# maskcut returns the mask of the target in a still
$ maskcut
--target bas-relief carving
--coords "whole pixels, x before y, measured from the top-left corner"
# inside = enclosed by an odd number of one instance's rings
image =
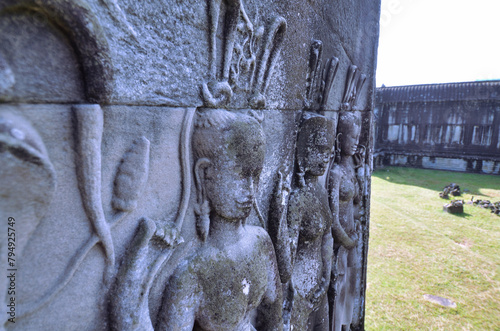
[[[346,178],[334,176],[337,165],[332,162],[336,159],[340,161],[341,152],[338,147],[343,145],[342,135],[349,136],[348,153],[357,152],[360,129],[354,122],[350,123],[343,120],[346,115],[341,115],[342,121],[337,138],[337,158],[332,154],[336,131],[331,120],[317,113],[324,113],[327,108],[330,91],[337,71],[338,61],[335,57],[328,59],[324,67],[321,60],[322,52],[322,42],[315,40],[311,46],[305,108],[316,112],[307,111],[303,113],[298,135],[296,149],[295,180],[288,200],[286,194],[291,190],[282,171],[278,172],[278,178],[274,197],[271,201],[269,231],[275,247],[278,265],[284,292],[284,329],[315,330],[331,330],[340,319],[334,315],[345,314],[352,316],[355,297],[345,300],[345,278],[340,277],[344,284],[338,281],[338,256],[339,247],[348,252],[359,252],[362,246],[359,241],[359,234],[353,232],[345,223],[347,217],[345,207],[340,218],[339,213],[336,185]],[[347,79],[343,106],[350,109],[355,108],[357,93],[362,87],[365,78],[360,74],[356,74],[356,66],[350,66]],[[327,172],[327,191],[317,179]],[[358,286],[349,290],[353,297],[358,294],[360,281],[358,277],[354,281]],[[356,167],[363,164],[362,156],[356,156]],[[357,195],[357,206],[361,207],[359,202],[361,197]],[[352,317],[345,323],[349,327]],[[343,293],[336,298],[336,291]],[[359,170],[358,174],[362,177],[364,172]],[[354,137],[349,133],[354,130]],[[358,212],[362,215],[362,207]]]
[[[157,316],[150,316],[149,297],[153,278],[163,262],[170,257],[175,246],[183,242],[179,235],[181,227],[165,229],[164,239],[158,241],[158,230],[154,220],[143,219],[124,259],[111,295],[111,327],[116,330],[143,330],[164,329],[187,330],[195,329],[212,330],[261,329],[278,330],[282,328],[281,312],[282,292],[273,246],[268,234],[260,227],[245,224],[253,207],[263,226],[265,222],[254,198],[263,164],[264,152],[263,132],[259,123],[264,117],[251,109],[248,115],[221,109],[204,108],[197,111],[192,139],[193,163],[197,202],[191,206],[196,216],[195,226],[201,245],[179,263],[165,286]],[[286,23],[282,18],[273,19],[267,33],[261,26],[254,36],[253,27],[240,1],[209,1],[210,40],[210,69],[211,81],[202,85],[202,97],[206,106],[214,108],[228,106],[234,92],[250,95],[248,103],[256,109],[265,106],[264,95],[283,39]],[[218,70],[216,39],[221,5],[226,5],[223,23],[224,47]],[[257,59],[255,45],[262,36],[264,43]],[[244,36],[243,41],[237,43],[234,51],[237,31]],[[157,255],[165,255],[162,263],[152,262]],[[240,16],[244,19],[242,24],[237,24]],[[236,62],[231,58],[236,54]]]
[[[264,108],[266,103],[265,94],[275,65],[280,52],[286,30],[286,20],[282,17],[273,17],[267,27],[261,26],[255,28],[244,8],[241,0],[208,0],[209,22],[209,81],[201,85],[201,92],[205,107],[216,108],[224,108],[230,103],[234,90],[248,94],[248,107],[256,109]],[[222,30],[223,39],[222,50],[218,51],[221,46],[217,44],[217,38],[222,5],[225,5]],[[216,58],[218,53],[221,53],[220,59]]]
[[[245,224],[253,206],[264,224],[254,196],[263,163],[264,145],[262,129],[258,121],[263,117],[250,110],[252,117],[219,109],[202,109],[197,112],[192,141],[197,202],[192,207],[196,215],[196,229],[202,245],[179,264],[168,281],[157,316],[151,317],[148,305],[152,278],[144,272],[151,266],[154,247],[159,246],[155,231],[155,223],[150,220],[143,220],[120,270],[112,295],[111,312],[111,327],[117,330],[148,329],[169,329],[190,330],[194,327],[209,330],[250,329],[254,325],[260,329],[281,329],[281,312],[282,294],[273,247],[269,236],[261,228]],[[210,1],[208,5],[210,28],[210,83],[202,85],[202,96],[206,106],[215,108],[228,105],[233,95],[233,87],[238,92],[251,93],[249,104],[265,105],[264,95],[279,50],[286,24],[282,18],[274,19],[268,33],[260,26],[254,35],[253,27],[240,1]],[[223,30],[224,38],[222,57],[218,73],[216,38],[221,5],[226,5]],[[176,232],[167,230],[169,240],[163,240],[163,246],[172,250],[174,246],[183,241]],[[256,43],[264,36],[264,46],[257,60]],[[245,36],[243,41],[236,44],[236,52],[233,51],[237,32]],[[237,24],[240,15],[243,19],[243,24]],[[131,284],[142,284],[135,288]],[[245,141],[242,137],[252,137]],[[231,60],[235,53],[236,61]]]
[[[290,325],[301,330],[328,330],[329,325],[328,314],[328,303],[326,295],[329,284],[334,240],[331,233],[346,246],[354,245],[339,226],[335,224],[327,202],[327,192],[319,182],[318,177],[324,174],[327,169],[334,140],[332,123],[319,114],[310,117],[306,114],[300,128],[297,141],[297,157],[298,179],[297,187],[290,195],[288,207],[288,222],[290,226],[290,231],[295,232],[295,238],[291,241],[297,245],[292,248],[293,258],[292,286],[294,293]]]
[[[309,67],[306,83],[306,96],[304,104],[304,108],[307,110],[312,110],[323,114],[326,109],[331,89],[338,70],[339,59],[335,57],[329,58],[323,66],[322,62],[323,46],[321,40],[313,40],[310,50]]]
[[[70,281],[89,252],[97,243],[101,243],[105,253],[107,267],[104,277],[104,288],[108,286],[114,274],[115,254],[110,229],[135,208],[137,198],[147,179],[149,155],[149,141],[143,137],[137,140],[123,159],[117,171],[115,182],[115,192],[112,203],[115,214],[106,218],[101,197],[101,145],[103,130],[103,114],[99,105],[75,105],[73,109],[75,130],[75,145],[78,182],[84,208],[95,232],[71,258],[65,270],[45,292],[42,296],[18,303],[16,320],[22,319],[44,307],[56,297]],[[105,52],[106,44],[94,35],[100,33],[99,26],[88,14],[88,9],[77,2],[60,1],[52,3],[23,1],[16,3],[15,19],[31,23],[31,16],[40,21],[55,19],[62,27],[63,33],[77,40],[78,49],[74,50],[80,58],[86,82],[86,96],[88,100],[106,100],[109,90],[106,86],[109,77]],[[35,174],[25,166],[23,172],[17,165],[15,173],[9,174],[10,166],[2,167],[1,179],[9,179],[4,188],[10,187],[10,191],[2,201],[2,211],[20,218],[23,222],[17,222],[17,231],[23,235],[17,240],[17,255],[22,250],[37,222],[43,216],[38,205],[49,201],[55,188],[53,170],[46,175],[47,180],[32,178]],[[7,156],[11,153],[46,170],[52,168],[47,156],[43,158],[37,154],[46,154],[45,148],[39,137],[33,129],[21,119],[8,114],[2,117],[2,128],[19,141],[15,145],[10,137],[2,146],[2,157]],[[0,97],[5,100],[15,100],[23,89],[33,92],[23,82],[12,91],[16,82],[15,75],[5,59],[1,56],[2,87]],[[29,100],[52,100],[53,96],[46,96],[35,91],[35,95],[27,98]],[[6,1],[0,7],[4,16],[13,17],[8,11],[10,3]],[[31,196],[28,192],[38,192],[38,197],[31,203],[18,197],[23,196],[30,200]],[[9,198],[15,191],[12,187],[24,189],[23,193]],[[17,62],[14,68],[18,77],[23,76],[19,71],[20,67]],[[23,180],[16,181],[16,172],[24,174]],[[33,74],[34,84],[39,84],[36,78],[44,76]],[[6,39],[11,42],[18,40],[10,37],[7,30]],[[32,208],[37,213],[23,213],[28,208]],[[10,160],[4,159],[2,165],[10,164],[14,166]],[[9,56],[8,61],[15,62],[15,57]],[[17,49],[13,55],[20,54],[21,50]],[[44,186],[42,191],[37,191],[39,186]],[[35,16],[33,10],[39,11]],[[32,181],[38,184],[33,186]]]
[[[361,72],[356,65],[349,66],[346,81],[346,85],[342,102],[342,110],[356,110],[356,104],[358,96],[366,81],[366,75]]]
[[[209,330],[245,330],[253,328],[252,323],[259,329],[281,330],[281,308],[282,298],[280,281],[272,243],[267,233],[262,228],[245,224],[254,204],[255,195],[264,159],[264,144],[263,133],[258,121],[253,116],[217,109],[202,109],[197,112],[192,140],[194,172],[196,191],[196,203],[193,207],[197,215],[196,226],[198,235],[203,244],[178,265],[166,285],[158,317],[150,317],[147,306],[150,287],[144,286],[144,273],[151,265],[149,256],[155,245],[155,223],[149,220],[143,220],[131,245],[127,256],[121,267],[111,302],[111,325],[114,330],[190,330],[194,329]],[[177,245],[179,239],[178,234],[169,231],[168,240],[163,240],[164,247]]]
[[[206,113],[200,114],[193,134],[194,172],[196,183],[198,210],[199,234],[204,242],[199,250],[178,266],[167,286],[158,320],[159,329],[191,330],[195,324],[202,330],[242,330],[251,329],[251,318],[255,318],[255,326],[260,330],[281,330],[281,287],[273,248],[270,238],[262,228],[245,224],[253,205],[263,164],[265,143],[262,130],[257,120],[247,115],[236,114],[221,110],[206,110]],[[251,316],[255,308],[257,316]]]
[[[182,176],[182,191],[177,214],[168,221],[143,216],[134,219],[136,231],[125,253],[121,257],[113,240],[113,227],[134,212],[148,180],[151,140],[139,135],[117,165],[113,181],[104,182],[101,176],[103,159],[102,147],[105,128],[102,109],[98,104],[72,105],[76,173],[83,209],[93,232],[81,248],[74,254],[64,272],[40,298],[24,304],[20,318],[26,317],[49,304],[67,285],[92,248],[98,244],[105,261],[101,292],[109,291],[109,326],[115,330],[193,329],[214,330],[289,329],[330,329],[329,304],[350,312],[349,304],[327,296],[329,286],[341,293],[343,284],[330,280],[335,248],[353,249],[354,244],[344,218],[330,208],[335,206],[334,179],[329,180],[330,198],[318,178],[327,172],[335,139],[333,123],[323,116],[340,60],[333,57],[321,65],[322,42],[315,41],[312,45],[303,114],[297,138],[295,165],[286,165],[278,174],[269,212],[268,234],[255,197],[264,160],[265,143],[261,126],[263,115],[251,110],[246,113],[213,108],[228,107],[234,93],[247,94],[249,108],[258,109],[265,107],[265,93],[278,57],[287,23],[281,16],[271,20],[267,27],[254,28],[240,1],[209,1],[210,31],[210,81],[202,85],[201,96],[207,108],[186,111],[180,138],[179,154]],[[176,265],[168,265],[169,259],[184,241],[181,234],[188,209],[196,214],[195,226],[200,243]],[[348,74],[343,109],[354,110],[357,92],[362,88],[365,78],[353,65]],[[151,316],[150,293],[154,280],[166,265],[175,268],[163,287],[157,315]],[[217,33],[221,6],[225,6],[224,13],[222,60],[217,60]],[[107,100],[107,90],[90,90],[85,84],[87,100]],[[262,228],[246,224],[252,208],[260,220]],[[11,70],[0,54],[0,73],[9,78]],[[111,199],[102,199],[102,184],[113,186]],[[0,97],[12,88],[15,78],[0,86]],[[294,180],[290,185],[287,172],[294,167]],[[120,10],[116,1],[108,1],[116,10]],[[192,176],[195,191],[191,195]],[[339,132],[349,131],[339,126]],[[61,13],[52,7],[52,13]],[[338,145],[342,147],[340,134]]]
[[[56,184],[56,174],[49,158],[44,144],[39,134],[26,119],[8,112],[0,111],[0,171],[1,186],[0,193],[0,215],[5,221],[14,214],[18,220],[15,226],[15,250],[8,250],[14,253],[13,258],[18,261],[22,257],[23,250],[33,232],[45,214],[52,199]],[[7,266],[7,259],[8,247],[6,226],[0,231],[3,237],[0,248],[2,267]],[[0,287],[2,302],[7,293],[7,284],[6,277],[2,277]],[[1,330],[9,317],[2,303],[2,316],[0,328]],[[17,185],[9,185],[14,182]]]
[[[339,330],[349,328],[353,318],[355,300],[360,290],[360,250],[362,246],[360,242],[361,230],[359,207],[362,197],[362,186],[359,182],[357,168],[364,165],[359,163],[360,156],[355,154],[361,150],[358,146],[361,129],[361,125],[359,115],[351,112],[343,112],[339,114],[338,127],[338,156],[337,163],[333,165],[329,174],[328,185],[330,206],[334,216],[348,235],[358,244],[355,248],[336,245],[335,264],[333,271],[334,278],[330,295],[330,301],[334,303],[333,312],[333,330]]]
[[[109,92],[109,80],[111,76],[107,54],[107,43],[102,37],[99,24],[95,21],[86,5],[77,1],[5,1],[0,4],[0,13],[3,23],[0,27],[2,38],[2,46],[0,58],[2,88],[0,88],[0,100],[5,101],[66,102],[85,101],[105,101]],[[77,252],[63,273],[42,296],[26,301],[22,300],[17,303],[17,320],[32,314],[50,302],[70,281],[76,270],[92,247],[100,241],[105,249],[109,268],[106,278],[109,283],[114,262],[114,252],[108,225],[103,216],[100,194],[100,146],[102,131],[102,114],[98,105],[77,105],[75,109],[76,135],[79,141],[75,146],[79,153],[76,162],[81,164],[79,171],[81,190],[85,208],[99,238],[91,236],[82,249]],[[7,204],[0,210],[23,220],[16,223],[17,232],[21,234],[17,240],[17,255],[23,249],[30,235],[43,215],[29,215],[21,211],[41,203],[47,205],[55,191],[55,182],[49,187],[46,180],[32,178],[33,174],[29,174],[28,169],[24,170],[24,177],[16,180],[15,173],[7,174],[9,167],[2,167],[1,179],[8,181],[2,187],[9,187],[11,192],[6,197],[15,192],[12,188],[24,188],[24,192],[14,197],[1,200]],[[13,124],[25,123],[19,119],[10,120],[8,116],[3,128],[18,133],[18,141],[25,140],[30,144],[41,142],[36,147],[40,153],[46,154],[45,148],[35,130],[27,124],[22,124],[22,129],[8,127]],[[34,192],[45,183],[45,187],[31,203],[18,198],[22,196],[31,199],[29,192]],[[40,51],[41,43],[49,53],[39,61],[33,56],[35,50]],[[40,166],[49,163],[48,157],[39,159],[43,161],[36,162],[36,156],[28,158]],[[25,148],[9,146],[6,150],[21,151]],[[27,107],[14,105],[9,108],[20,110]],[[23,154],[27,157],[34,151],[26,150]],[[44,81],[53,82],[48,89]],[[25,225],[32,225],[33,229],[25,229]],[[74,44],[68,43],[67,38],[74,40]],[[2,165],[11,162],[3,159]],[[80,73],[79,64],[83,73],[83,78]],[[18,289],[18,293],[22,293],[24,289]],[[31,42],[39,39],[39,43]],[[23,172],[17,169],[17,174]],[[22,27],[16,30],[16,26]]]
[[[98,204],[104,206],[106,225],[112,230],[117,230],[117,226],[128,214],[133,213],[137,203],[138,197],[142,197],[141,188],[143,188],[148,174],[148,163],[149,143],[147,139],[139,135],[129,148],[124,148],[122,160],[117,159],[114,168],[113,174],[102,177],[103,184],[112,188],[113,194],[101,200],[94,197],[87,196],[95,193],[92,185],[98,185],[101,181],[94,183],[87,177],[91,177],[89,173],[84,174],[79,184],[82,186],[81,196],[86,195],[87,202],[83,201],[89,205],[89,208],[97,209]],[[99,243],[100,239],[96,233],[90,236],[86,241],[82,241],[83,244],[75,251],[67,251],[66,255],[70,260],[63,273],[55,269],[51,270],[51,275],[43,285],[43,295],[36,294],[29,296],[29,300],[19,301],[18,308],[17,323],[24,321],[26,317],[31,316],[41,310],[46,312],[54,299],[61,299],[60,293],[64,296],[64,289],[68,285],[75,275],[81,272],[82,266],[88,263],[88,258],[91,249]],[[74,136],[80,135],[81,137],[74,142],[75,149],[81,148],[84,142],[89,143],[92,139],[98,137],[102,134],[106,134],[106,129],[99,128],[99,124],[95,129],[95,122],[99,123],[99,120],[95,121],[85,121],[86,125],[91,127],[84,130],[77,127],[79,126],[74,118]],[[12,198],[24,204],[26,201],[21,201],[17,198],[24,195],[28,197],[27,190],[22,194],[18,194],[8,199],[0,201],[6,203],[14,209],[0,209],[11,215],[15,215],[25,221],[30,220],[29,215],[20,212],[23,210],[17,205],[12,203]],[[85,165],[89,163],[93,165],[92,158],[99,158],[97,150],[101,149],[99,143],[98,146],[89,147],[84,153],[78,153],[78,158],[88,158],[85,160],[74,162],[79,166],[75,169],[85,172]],[[187,111],[185,116],[184,125],[188,128],[186,137],[181,132],[181,150],[183,154],[189,153],[185,147],[185,143],[189,141],[189,129],[191,125],[189,121],[190,115],[194,114],[194,108],[191,112]],[[8,133],[13,134],[17,137],[24,137],[23,131],[18,130],[18,125],[12,128],[12,122],[19,123],[19,121],[12,121],[8,120],[1,123],[7,126],[2,126]],[[72,107],[75,113],[76,108],[87,113],[86,116],[95,116],[95,111],[101,108],[95,105],[80,105]],[[23,177],[15,186],[21,189],[28,187],[34,190],[37,186],[30,182],[25,182]],[[2,168],[2,180],[8,180],[3,187],[12,187],[9,177],[4,175],[8,168]],[[64,217],[59,219],[70,225],[78,220],[71,217]],[[25,134],[27,141],[37,143],[38,139],[33,139],[33,134]],[[53,216],[54,208],[60,208],[59,204],[61,200],[54,200],[51,210]],[[29,156],[28,153],[21,154],[21,148],[8,148],[20,155]],[[181,202],[178,210],[182,212],[183,206],[183,201],[187,201],[189,197],[189,189],[188,194]],[[17,228],[26,235],[30,233],[29,229],[22,227]],[[46,187],[40,194],[44,194],[48,197],[51,191]],[[103,153],[102,162],[108,164],[106,167],[109,169],[109,161]],[[51,262],[51,256],[44,255],[43,259],[50,264]],[[54,138],[51,138],[51,152],[54,153]],[[41,186],[44,182],[40,180],[32,180]],[[71,138],[63,134],[58,139],[66,139]],[[101,273],[97,281],[103,282],[103,274]],[[54,218],[43,221],[45,227],[47,221],[54,222]],[[102,293],[106,292],[106,284],[103,283]],[[19,241],[17,250],[18,254],[22,247]],[[190,186],[189,176],[186,183],[188,189]],[[101,251],[102,245],[97,245],[97,251]],[[35,111],[29,111],[27,115],[34,115]],[[76,198],[72,204],[81,202]],[[89,235],[85,232],[79,237],[83,237]],[[20,223],[20,225],[31,224],[28,222]],[[22,236],[19,240],[27,239],[26,236]],[[90,131],[85,134],[80,134],[85,130]],[[62,158],[57,154],[58,162]],[[84,189],[84,185],[90,186],[90,188]],[[22,291],[29,289],[23,286]],[[30,180],[31,177],[26,176],[26,180]],[[66,125],[61,120],[60,125]],[[30,206],[30,204],[25,204],[25,208]],[[43,113],[46,109],[39,109]],[[110,122],[106,125],[109,129]],[[12,193],[18,192],[11,189]],[[35,110],[36,106],[32,106],[33,110]],[[80,119],[85,118],[81,114]],[[48,131],[44,131],[45,137]],[[29,157],[35,161],[35,157]],[[158,236],[162,236],[160,230]],[[65,228],[63,225],[58,228]],[[46,111],[46,115],[51,115]],[[47,127],[47,125],[42,125],[42,127]],[[112,270],[117,266],[112,266]],[[109,142],[110,137],[106,138]],[[108,114],[111,111],[107,109]],[[71,123],[71,117],[68,122]],[[47,251],[51,251],[50,247]],[[187,172],[189,175],[189,168]]]
[[[332,278],[328,295],[330,304],[331,330],[338,330],[350,329],[353,323],[357,324],[360,318],[362,283],[364,279],[362,264],[363,255],[366,250],[365,235],[366,228],[364,210],[364,197],[366,190],[365,172],[369,171],[365,162],[366,147],[359,144],[362,126],[360,113],[356,111],[357,98],[367,77],[360,73],[356,66],[351,65],[348,70],[344,95],[341,110],[338,117],[336,151],[326,181],[329,197],[329,205],[334,217],[339,223],[348,236],[356,243],[355,247],[335,244],[334,249],[334,258],[332,268]]]

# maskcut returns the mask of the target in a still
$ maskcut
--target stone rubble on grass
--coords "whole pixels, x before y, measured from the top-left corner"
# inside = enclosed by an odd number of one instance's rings
[[[433,295],[425,294],[424,297],[424,299],[430,302],[446,307],[452,308],[456,308],[457,306],[457,304],[449,299]]]
[[[463,211],[463,207],[464,201],[462,200],[453,200],[449,202],[451,203],[446,204],[443,206],[443,210],[449,213],[456,214],[465,212]]]

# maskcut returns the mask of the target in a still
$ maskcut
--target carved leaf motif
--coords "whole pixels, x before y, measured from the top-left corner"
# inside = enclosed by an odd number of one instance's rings
[[[130,212],[136,208],[138,199],[141,192],[144,187],[147,180],[149,169],[149,160],[150,144],[149,140],[144,137],[141,137],[133,143],[130,149],[126,152],[118,169],[114,184],[114,193],[112,201],[112,205],[115,210]]]
[[[114,247],[109,225],[105,217],[102,205],[101,190],[101,147],[103,131],[103,112],[101,108],[98,104],[94,104],[84,105],[73,105],[73,110],[75,118],[75,152],[76,169],[79,187],[83,205],[85,212],[101,242],[106,256],[106,269],[104,278],[106,286],[111,281],[115,259]]]

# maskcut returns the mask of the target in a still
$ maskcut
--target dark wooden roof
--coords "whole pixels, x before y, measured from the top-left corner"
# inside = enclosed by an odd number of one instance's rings
[[[447,101],[488,100],[500,100],[500,79],[493,81],[462,82],[458,83],[433,84],[413,85],[405,86],[383,87],[376,89],[376,101],[378,104],[382,103],[401,102],[424,102]]]

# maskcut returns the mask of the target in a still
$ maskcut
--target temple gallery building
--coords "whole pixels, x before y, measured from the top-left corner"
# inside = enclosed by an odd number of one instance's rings
[[[376,92],[375,120],[376,128],[374,162],[375,166],[390,165],[408,166],[446,170],[476,172],[494,174],[500,174],[500,81],[480,81],[472,82],[386,87],[378,88]]]

